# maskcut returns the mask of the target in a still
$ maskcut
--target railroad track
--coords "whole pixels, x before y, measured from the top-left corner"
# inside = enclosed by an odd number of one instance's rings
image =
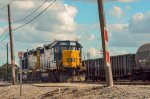
[[[134,82],[128,81],[114,81],[114,84],[117,85],[150,85],[150,81],[132,81]],[[84,81],[80,82],[79,81],[75,82],[70,82],[72,83],[76,83],[89,84],[106,84],[106,82],[102,81]],[[28,83],[23,83],[26,84],[44,84],[43,82],[26,82]],[[46,82],[45,84],[50,83],[51,83],[55,84],[52,82]],[[56,84],[58,84],[57,82]],[[18,82],[18,84],[19,84],[19,83]]]
[[[0,80],[0,87],[2,87],[12,85],[11,83],[7,82],[1,82]]]
[[[134,82],[130,81],[114,81],[114,84],[117,85],[150,85],[150,81],[132,81]],[[86,82],[81,82],[84,83],[88,83],[95,84],[93,83],[100,84],[106,84],[106,82],[102,81],[98,81],[94,82],[92,81],[88,81]]]
[[[150,85],[150,82],[146,82],[139,81],[135,82],[114,82],[115,85]]]

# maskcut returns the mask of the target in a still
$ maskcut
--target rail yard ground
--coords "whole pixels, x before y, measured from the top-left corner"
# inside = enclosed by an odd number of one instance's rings
[[[19,85],[14,85],[0,86],[0,99],[121,99],[149,99],[150,97],[150,86],[148,85],[116,85],[113,87],[105,87],[105,85],[103,84],[99,84],[73,83],[40,83],[38,84],[23,84],[23,94],[21,98],[19,95]]]

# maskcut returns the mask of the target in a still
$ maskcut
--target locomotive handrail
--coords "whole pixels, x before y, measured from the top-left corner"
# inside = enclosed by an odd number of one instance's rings
[[[60,61],[58,66],[60,66],[60,65],[62,61],[62,58],[61,60],[57,60]]]

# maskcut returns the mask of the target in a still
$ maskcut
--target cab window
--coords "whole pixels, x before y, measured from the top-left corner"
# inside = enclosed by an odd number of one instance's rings
[[[76,50],[76,47],[68,47],[68,50]]]

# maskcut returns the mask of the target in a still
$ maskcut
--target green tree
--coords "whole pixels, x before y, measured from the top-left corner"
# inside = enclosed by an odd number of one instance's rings
[[[10,64],[8,64],[8,69],[7,67],[7,63],[1,66],[0,67],[0,78],[1,80],[5,80],[5,82],[8,78],[9,81],[12,80],[12,65]],[[16,65],[15,64],[16,68],[16,76],[18,73],[18,66]],[[7,74],[7,72],[8,72],[8,73]]]

